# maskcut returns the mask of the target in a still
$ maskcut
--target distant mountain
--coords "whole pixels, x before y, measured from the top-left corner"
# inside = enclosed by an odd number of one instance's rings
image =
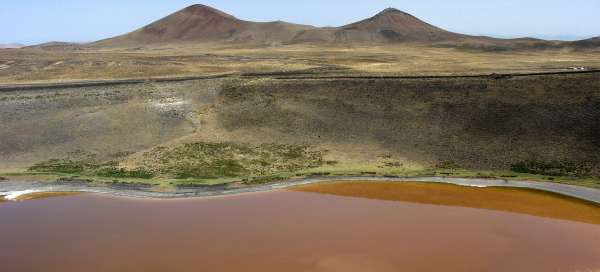
[[[579,41],[573,42],[574,45],[578,47],[582,47],[586,48],[593,47],[600,47],[600,37],[595,37],[593,38],[587,39]]]
[[[330,27],[322,28],[311,26],[294,24],[280,21],[270,22],[254,22],[242,20],[221,11],[205,5],[192,5],[153,23],[127,34],[85,45],[93,47],[141,47],[157,45],[212,44],[260,44],[264,45],[281,44],[316,43],[359,44],[390,44],[408,42],[429,43],[435,43],[441,46],[459,47],[468,50],[485,50],[544,49],[568,46],[594,46],[598,44],[597,38],[573,43],[556,41],[548,41],[528,38],[516,39],[501,39],[479,36],[472,36],[451,32],[429,24],[405,12],[391,8],[386,9],[370,18],[340,27]]]
[[[302,33],[295,38],[295,41],[320,41],[337,42],[360,43],[367,43],[412,42],[421,42],[444,41],[464,39],[469,36],[454,33],[444,30],[429,24],[407,13],[393,8],[389,8],[370,18],[341,27],[325,29],[318,29]],[[318,34],[313,32],[320,32]]]
[[[262,44],[285,43],[314,43],[325,42],[348,43],[380,43],[403,42],[421,42],[459,40],[469,36],[449,32],[424,22],[409,14],[396,9],[387,9],[368,19],[341,27],[331,28],[320,28],[312,26],[288,23],[280,21],[270,22],[251,22],[238,19],[233,16],[208,6],[202,5],[193,5],[142,28],[127,34],[93,43],[94,46],[140,46],[150,44],[192,43],[249,43]]]
[[[109,46],[157,44],[182,43],[221,43],[225,42],[236,43],[279,43],[291,41],[299,32],[315,28],[316,27],[288,23],[279,21],[262,23],[240,20],[231,15],[204,5],[193,5],[131,33],[94,43],[98,46]]]
[[[49,42],[31,46],[24,47],[26,48],[33,49],[40,49],[52,51],[68,51],[79,50],[83,48],[82,44],[76,43],[52,41],[54,42]]]
[[[0,49],[9,49],[20,48],[24,47],[24,45],[16,43],[12,43],[8,44],[0,44]]]

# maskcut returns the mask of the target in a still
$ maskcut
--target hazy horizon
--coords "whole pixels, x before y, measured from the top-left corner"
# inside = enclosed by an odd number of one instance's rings
[[[121,1],[113,0],[101,1],[88,1],[62,0],[53,2],[38,0],[23,0],[4,3],[0,13],[0,24],[11,26],[0,29],[0,44],[17,43],[28,45],[52,41],[81,42],[89,42],[127,33],[193,4],[205,4],[221,10],[244,20],[257,21],[268,21],[281,20],[294,23],[318,26],[340,26],[370,17],[385,8],[392,7],[405,11],[429,23],[453,32],[474,35],[485,35],[502,38],[532,37],[545,39],[574,40],[600,36],[600,17],[596,15],[600,7],[600,1],[573,0],[568,2],[557,0],[532,0],[525,3],[515,0],[495,1],[458,0],[453,2],[438,0],[395,0],[375,1],[347,4],[347,1],[334,0],[324,3],[314,0],[290,3],[283,3],[273,0],[237,1],[224,1],[220,0],[202,1],[173,0],[169,1],[151,0],[143,1],[139,0]]]

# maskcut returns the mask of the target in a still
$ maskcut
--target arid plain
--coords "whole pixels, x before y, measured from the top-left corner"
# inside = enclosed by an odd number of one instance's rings
[[[0,83],[7,84],[48,83],[92,80],[131,79],[145,79],[155,77],[177,77],[226,74],[269,73],[305,74],[309,76],[334,75],[377,75],[400,76],[437,75],[475,75],[497,73],[519,73],[571,71],[575,68],[600,69],[600,56],[598,49],[583,49],[570,47],[543,49],[511,49],[484,45],[480,48],[464,48],[453,46],[433,46],[421,43],[405,43],[393,45],[351,45],[339,44],[309,45],[305,44],[272,46],[260,45],[221,45],[177,46],[161,45],[156,48],[136,48],[96,49],[75,47],[40,49],[36,48],[0,50]]]
[[[318,27],[277,21],[250,22],[205,5],[192,5],[129,33],[89,43],[51,42],[32,46],[0,45],[0,154],[0,263],[5,271],[401,271],[598,271],[600,260],[600,37],[577,41],[553,41],[530,38],[502,39],[449,32],[392,7],[364,20],[337,27]]]
[[[251,185],[292,178],[319,175],[408,176],[412,175],[488,177],[541,180],[599,187],[600,162],[598,136],[600,115],[600,47],[597,39],[570,42],[523,39],[505,40],[452,33],[428,24],[411,15],[395,9],[387,9],[368,19],[337,28],[319,28],[282,22],[260,23],[244,21],[204,5],[193,5],[129,34],[87,44],[50,43],[16,49],[0,49],[0,138],[0,174],[17,180],[79,181],[165,187],[216,184]]]

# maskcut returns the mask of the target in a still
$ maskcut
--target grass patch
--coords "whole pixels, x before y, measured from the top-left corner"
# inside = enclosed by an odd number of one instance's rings
[[[102,168],[96,171],[95,170],[95,175],[102,177],[115,178],[125,178],[146,179],[150,179],[156,176],[154,173],[144,168],[137,168],[133,170],[128,170],[123,168],[113,167],[105,167],[107,168]]]
[[[441,161],[437,166],[437,168],[441,169],[450,170],[462,169],[462,167],[457,163],[453,161]]]
[[[554,176],[556,177],[561,176],[584,177],[588,177],[592,176],[592,164],[586,163],[578,163],[559,161],[546,162],[534,161],[523,161],[511,165],[511,169],[513,172],[550,176]]]
[[[69,159],[52,159],[47,161],[36,164],[32,166],[27,170],[30,172],[41,172],[56,173],[75,174],[79,174],[83,172],[87,169],[92,168],[93,166],[83,161],[77,161]]]
[[[258,185],[271,183],[279,181],[285,180],[287,177],[276,175],[272,175],[274,176],[269,176],[257,177],[247,180],[242,183],[245,185]]]
[[[162,175],[180,179],[207,179],[258,176],[269,176],[283,172],[295,172],[320,166],[324,164],[322,151],[314,150],[307,146],[276,144],[270,144],[254,145],[234,143],[209,143],[199,142],[186,144],[171,149],[165,148],[158,148],[145,154],[143,163],[145,168],[154,169]]]
[[[399,177],[433,176],[448,177],[483,178],[541,181],[576,185],[595,188],[600,188],[600,180],[594,177],[591,168],[587,165],[559,162],[544,163],[536,162],[522,162],[514,164],[511,171],[464,169],[455,162],[445,161],[432,166],[421,165],[397,161],[391,158],[385,158],[375,163],[350,165],[341,163],[331,163],[323,159],[323,151],[313,149],[307,146],[274,144],[253,145],[234,143],[208,143],[200,142],[187,144],[171,148],[157,148],[145,154],[139,168],[129,169],[119,167],[119,161],[99,162],[95,156],[83,152],[75,154],[68,158],[51,160],[33,165],[24,173],[9,173],[0,175],[21,180],[21,176],[36,176],[35,180],[55,180],[59,179],[103,183],[111,185],[134,184],[143,184],[168,187],[178,186],[187,187],[202,185],[218,185],[241,181],[245,185],[260,185],[294,178],[332,176],[366,176]]]
[[[70,153],[70,158],[55,159],[51,159],[47,161],[36,164],[28,168],[28,173],[51,173],[67,175],[88,176],[93,176],[109,178],[117,178],[150,179],[156,176],[151,170],[143,168],[138,168],[131,170],[118,167],[119,162],[115,161],[101,162],[97,160],[95,155],[86,152],[78,151],[79,152]]]
[[[246,178],[246,184],[260,184],[283,179],[286,175],[328,164],[323,159],[323,152],[306,146],[298,145],[272,144],[253,145],[236,143],[211,143],[199,142],[186,144],[172,148],[159,147],[145,154],[139,167],[132,169],[120,167],[118,160],[104,161],[97,160],[95,155],[81,151],[69,154],[68,158],[53,159],[33,165],[28,170],[28,174],[43,173],[64,176],[91,177],[95,180],[109,179],[103,183],[124,182],[130,183],[141,182],[175,185],[180,184],[213,184],[217,181],[222,181],[226,183]]]

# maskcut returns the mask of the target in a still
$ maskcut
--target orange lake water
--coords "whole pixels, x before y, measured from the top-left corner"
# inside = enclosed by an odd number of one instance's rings
[[[0,271],[7,271],[558,271],[600,271],[600,206],[537,191],[495,188],[475,188],[446,185],[409,183],[338,182],[303,186],[289,190],[207,199],[167,200],[145,200],[81,194],[0,204]]]

